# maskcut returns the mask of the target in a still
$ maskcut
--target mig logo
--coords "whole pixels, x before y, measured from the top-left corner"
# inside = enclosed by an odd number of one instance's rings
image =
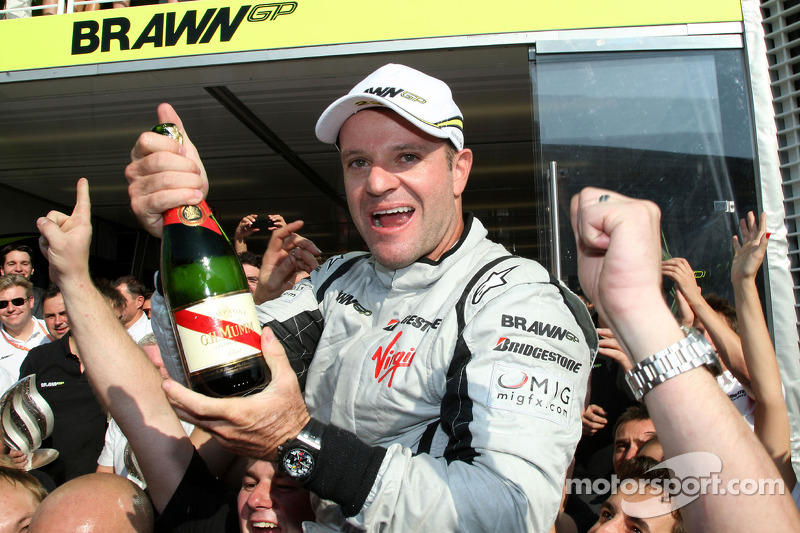
[[[405,351],[400,349],[397,344],[402,335],[403,331],[400,331],[385,348],[382,346],[378,348],[372,357],[372,361],[376,363],[374,376],[378,383],[382,383],[388,376],[387,387],[391,388],[396,372],[401,368],[409,367],[414,358],[416,348],[411,348]]]
[[[490,408],[511,411],[547,420],[565,427],[570,427],[573,422],[571,417],[572,411],[574,384],[561,376],[556,376],[537,368],[501,362],[494,362],[487,401]]]

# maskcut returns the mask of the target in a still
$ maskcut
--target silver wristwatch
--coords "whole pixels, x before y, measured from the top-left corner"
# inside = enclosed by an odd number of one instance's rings
[[[707,366],[715,377],[723,372],[717,353],[706,339],[697,330],[691,330],[685,338],[639,362],[625,375],[625,379],[634,395],[637,401],[641,401],[644,395],[656,386],[680,374],[702,366]]]

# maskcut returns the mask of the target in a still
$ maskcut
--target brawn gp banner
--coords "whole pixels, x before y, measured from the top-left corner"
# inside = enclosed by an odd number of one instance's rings
[[[526,32],[547,30],[742,21],[740,0],[498,0],[494,1],[448,0],[407,0],[395,1],[373,0],[302,0],[267,3],[205,0],[199,1],[0,21],[0,71],[9,71],[222,53],[449,36]]]

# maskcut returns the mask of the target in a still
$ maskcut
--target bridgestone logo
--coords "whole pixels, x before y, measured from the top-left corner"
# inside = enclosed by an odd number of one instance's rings
[[[387,331],[392,331],[399,325],[407,324],[424,332],[430,329],[437,329],[441,323],[443,319],[436,319],[432,322],[416,315],[409,315],[398,321],[393,319],[386,327],[382,328]]]
[[[537,347],[529,344],[513,341],[508,338],[502,337],[498,341],[493,351],[512,352],[544,361],[554,362],[563,368],[577,374],[583,365],[562,354]]]

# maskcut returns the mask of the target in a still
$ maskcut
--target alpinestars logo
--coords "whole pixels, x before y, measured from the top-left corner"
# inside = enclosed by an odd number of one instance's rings
[[[366,316],[370,316],[373,312],[361,305],[357,299],[353,296],[347,293],[343,292],[337,295],[336,300],[339,303],[346,306],[351,304],[355,310],[359,313]]]
[[[327,271],[330,271],[333,266],[344,258],[344,254],[341,254],[331,258],[327,261]]]
[[[401,330],[386,347],[379,347],[371,358],[376,364],[374,376],[380,384],[388,376],[387,386],[391,388],[396,373],[398,369],[410,366],[414,358],[416,348],[412,347],[407,350],[403,351],[395,347],[403,333]]]
[[[176,19],[177,14],[173,12],[155,14],[141,31],[132,33],[131,21],[128,17],[122,16],[104,18],[101,23],[95,20],[78,21],[73,24],[72,45],[71,55],[89,54],[96,51],[107,52],[111,51],[113,42],[120,51],[140,49],[148,44],[156,48],[176,46],[179,42],[190,45],[210,43],[219,30],[219,42],[230,41],[245,18],[250,22],[274,21],[277,17],[293,14],[298,6],[298,2],[278,2],[274,3],[241,6],[231,19],[231,7],[213,8],[207,9],[203,12],[196,10],[186,11],[179,23]]]
[[[488,279],[483,282],[476,290],[473,296],[472,304],[478,304],[489,291],[502,286],[506,284],[505,277],[518,266],[514,266],[499,272],[492,272]]]

